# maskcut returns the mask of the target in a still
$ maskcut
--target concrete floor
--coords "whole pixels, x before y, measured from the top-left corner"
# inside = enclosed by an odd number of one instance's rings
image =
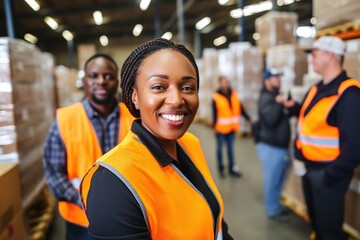
[[[235,154],[237,163],[243,174],[243,178],[234,178],[227,176],[223,179],[219,178],[216,168],[215,149],[215,142],[214,133],[212,129],[200,123],[195,123],[191,126],[190,131],[200,138],[211,171],[224,200],[225,208],[225,219],[229,226],[229,230],[234,239],[251,240],[301,240],[308,239],[310,228],[307,223],[296,215],[291,214],[287,223],[279,223],[269,219],[265,215],[263,201],[261,164],[256,154],[254,143],[250,137],[243,137],[236,140]],[[63,221],[56,212],[54,220],[49,229],[46,240],[64,240],[64,225]]]

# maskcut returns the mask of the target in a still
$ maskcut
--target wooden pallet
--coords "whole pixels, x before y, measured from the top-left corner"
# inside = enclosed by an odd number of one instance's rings
[[[325,36],[328,35],[337,36],[345,40],[347,39],[358,38],[360,37],[360,21],[355,21],[344,24],[343,24],[336,26],[323,29],[317,31],[317,37]]]
[[[41,240],[45,239],[46,233],[53,219],[55,207],[55,201],[49,189],[45,186],[40,192],[38,196],[34,200],[32,204],[25,210],[25,220],[31,240]]]
[[[296,214],[302,218],[307,222],[309,222],[309,217],[305,206],[299,202],[297,200],[283,194],[281,198],[281,202],[282,204],[290,209]],[[343,227],[345,232],[349,235],[349,240],[360,240],[360,234],[357,230],[353,228],[349,225],[345,223]]]
[[[291,197],[284,194],[282,194],[281,198],[281,202],[282,204],[290,209],[297,215],[303,219],[307,222],[309,222],[309,218],[306,207],[298,201],[295,199]]]

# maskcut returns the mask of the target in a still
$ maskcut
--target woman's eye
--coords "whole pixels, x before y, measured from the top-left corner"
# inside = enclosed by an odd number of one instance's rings
[[[154,87],[153,85],[151,89],[156,90],[161,90],[165,89],[165,87],[161,85],[155,85]]]
[[[194,91],[195,90],[193,86],[185,86],[181,89],[183,89],[183,91],[188,92]]]

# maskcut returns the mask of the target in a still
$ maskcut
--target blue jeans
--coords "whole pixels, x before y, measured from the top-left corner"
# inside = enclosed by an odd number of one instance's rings
[[[229,171],[232,171],[232,168],[234,164],[234,146],[235,134],[236,133],[232,132],[228,134],[224,134],[216,133],[217,145],[217,158],[218,168],[221,172],[224,168],[222,152],[223,144],[225,140],[227,148],[228,163]]]
[[[77,225],[67,221],[65,221],[66,225],[66,240],[91,240],[88,230],[88,228],[83,227],[79,225]]]
[[[272,216],[277,214],[281,212],[283,208],[280,203],[280,198],[283,187],[286,174],[289,164],[289,152],[287,148],[283,148],[272,146],[263,142],[259,142],[256,146],[258,155],[262,163],[263,172],[264,190],[264,196],[266,212],[268,216]]]

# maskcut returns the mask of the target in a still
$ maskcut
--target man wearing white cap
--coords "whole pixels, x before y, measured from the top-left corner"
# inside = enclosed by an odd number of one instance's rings
[[[360,83],[348,77],[342,66],[345,52],[345,44],[341,39],[331,36],[324,36],[315,41],[312,48],[308,50],[312,57],[311,62],[314,70],[322,76],[322,81],[312,87],[307,94],[303,103],[298,108],[298,116],[297,137],[295,141],[295,158],[303,161],[306,168],[306,173],[302,178],[303,188],[306,202],[316,240],[337,240],[348,239],[342,228],[344,217],[344,199],[353,175],[353,171],[360,161]],[[293,100],[283,102],[286,107],[296,109]]]

